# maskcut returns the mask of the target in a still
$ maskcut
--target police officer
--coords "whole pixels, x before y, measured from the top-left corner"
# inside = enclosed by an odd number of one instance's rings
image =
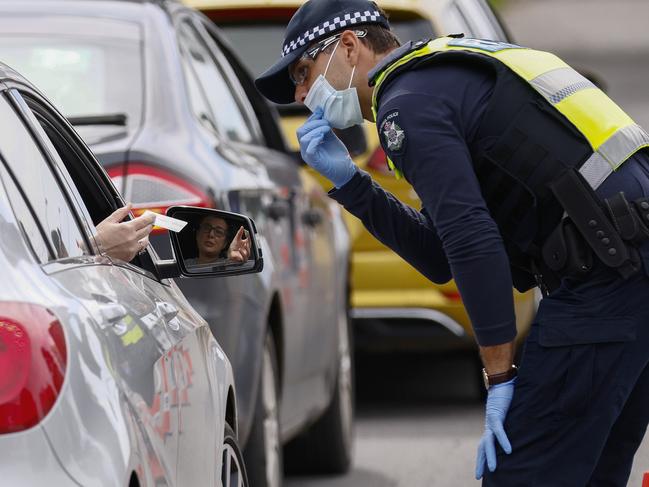
[[[510,44],[452,36],[400,45],[382,9],[368,0],[309,0],[296,12],[286,29],[281,58],[255,81],[260,92],[276,103],[302,102],[314,113],[298,131],[302,158],[336,186],[329,195],[362,220],[368,230],[436,284],[455,279],[472,322],[483,360],[487,396],[485,430],[478,448],[476,475],[486,486],[626,486],[634,456],[649,422],[649,245],[649,158],[643,149],[649,146],[649,135],[600,90],[554,55]],[[374,121],[390,167],[412,185],[424,205],[420,212],[405,206],[354,165],[344,145],[332,131],[363,123],[363,119]],[[522,292],[538,284],[545,294],[527,340],[520,371],[513,366],[515,327],[512,284]]]

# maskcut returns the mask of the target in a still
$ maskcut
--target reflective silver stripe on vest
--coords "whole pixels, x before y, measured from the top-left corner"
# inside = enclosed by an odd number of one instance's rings
[[[596,88],[594,84],[572,68],[566,67],[564,68],[558,68],[543,74],[530,81],[530,82],[542,96],[552,104],[556,104],[574,93],[587,89]]]
[[[637,151],[644,147],[649,147],[649,134],[641,127],[637,125],[631,125],[619,130],[613,135],[583,164],[579,170],[582,175],[593,189],[597,189],[608,176]]]

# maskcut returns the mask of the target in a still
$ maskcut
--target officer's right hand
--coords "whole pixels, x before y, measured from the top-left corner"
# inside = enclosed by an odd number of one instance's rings
[[[485,463],[490,472],[494,472],[497,466],[496,441],[498,442],[503,450],[507,454],[511,454],[512,450],[510,442],[504,429],[504,424],[514,393],[516,378],[506,383],[491,386],[488,391],[485,416],[485,430],[479,444],[476,467],[476,480],[482,479],[484,473]]]
[[[338,189],[351,180],[358,169],[353,162],[346,147],[334,133],[328,121],[323,118],[323,110],[319,107],[297,131],[302,157],[306,163],[332,182]]]

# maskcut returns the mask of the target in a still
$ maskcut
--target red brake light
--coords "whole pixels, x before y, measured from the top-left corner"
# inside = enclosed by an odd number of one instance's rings
[[[138,216],[148,210],[163,214],[171,206],[184,205],[210,208],[215,206],[213,200],[202,191],[187,181],[168,171],[143,163],[137,163],[129,162],[124,172],[124,166],[111,167],[107,172],[117,187],[123,193],[125,200],[133,203],[133,213]],[[153,231],[154,234],[167,232],[164,228],[155,227]]]
[[[382,148],[379,146],[370,157],[366,166],[368,170],[387,176],[392,175],[392,173],[389,168],[386,155]]]
[[[6,303],[0,303],[0,380],[0,434],[10,433],[28,429],[39,423],[52,408],[62,388],[67,364],[67,353],[63,328],[58,320],[47,308],[27,303]]]

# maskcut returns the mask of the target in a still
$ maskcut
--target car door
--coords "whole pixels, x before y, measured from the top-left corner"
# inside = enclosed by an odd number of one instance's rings
[[[103,264],[81,268],[74,266],[65,273],[56,271],[57,281],[77,295],[91,312],[105,318],[108,339],[113,345],[113,359],[132,406],[141,419],[149,441],[157,456],[151,459],[160,478],[175,482],[181,475],[177,465],[182,445],[179,441],[180,425],[187,429],[191,423],[182,421],[181,400],[186,400],[186,405],[195,404],[203,420],[200,431],[185,436],[191,440],[190,448],[199,448],[206,459],[214,459],[217,418],[221,417],[209,383],[204,350],[210,332],[171,282],[158,280],[154,274],[154,256],[146,251],[131,263],[104,260]],[[113,209],[117,195],[106,175],[66,123],[33,94],[25,93],[26,103],[13,91],[13,97],[31,123],[53,161],[54,167],[61,177],[90,236],[97,232],[93,225]],[[210,462],[200,462],[201,468],[191,468],[190,480],[197,483],[212,482],[215,470]],[[205,420],[215,425],[214,432],[205,428]]]
[[[261,234],[269,245],[275,266],[276,285],[281,294],[285,344],[283,387],[283,404],[302,410],[304,401],[296,389],[303,382],[302,359],[301,353],[306,339],[307,325],[304,319],[307,309],[306,293],[300,289],[298,271],[301,262],[306,262],[294,247],[294,236],[298,231],[291,217],[294,213],[294,200],[292,189],[296,182],[295,175],[287,175],[287,179],[278,181],[268,167],[274,164],[269,160],[264,165],[252,148],[260,143],[261,133],[241,108],[240,101],[204,38],[193,20],[192,11],[184,11],[176,17],[179,42],[183,57],[194,110],[205,114],[210,120],[206,128],[213,130],[215,143],[223,150],[227,148],[227,158],[231,163],[249,167],[260,176],[247,184],[233,184],[226,188],[228,202],[232,211],[245,213],[254,219]]]
[[[212,485],[215,481],[216,470],[215,466],[217,439],[221,433],[218,429],[225,412],[219,410],[220,400],[212,395],[214,375],[209,372],[212,357],[206,356],[210,332],[204,321],[197,315],[172,281],[157,278],[155,263],[157,257],[152,249],[147,249],[130,263],[113,260],[111,267],[106,265],[104,280],[113,279],[121,294],[114,299],[116,303],[138,297],[142,323],[156,339],[163,353],[163,358],[155,363],[153,369],[154,384],[157,388],[144,410],[150,417],[154,433],[167,448],[174,472],[173,478],[178,485]],[[107,176],[92,158],[83,144],[60,118],[44,106],[31,99],[29,109],[33,111],[37,122],[62,172],[68,174],[68,186],[85,196],[76,198],[81,211],[88,215],[91,234],[95,223],[112,210],[110,200],[97,198],[96,194],[109,193],[114,189]],[[126,348],[123,358],[136,362],[127,369],[127,378],[135,371],[147,371],[149,363],[137,364],[141,358],[136,347]],[[93,176],[78,169],[94,165],[97,170]],[[139,342],[136,333],[125,341],[130,345]],[[84,202],[92,202],[90,211]],[[136,395],[134,402],[143,405]],[[210,348],[210,353],[217,351]]]
[[[69,178],[31,109],[16,89],[12,89],[0,98],[0,138],[4,159],[15,183],[14,202],[21,196],[29,207],[45,243],[38,257],[45,273],[79,302],[89,313],[97,325],[100,343],[96,343],[95,354],[85,367],[89,370],[83,378],[76,378],[89,386],[106,381],[105,377],[92,377],[91,371],[100,369],[92,366],[92,361],[100,360],[115,367],[114,381],[130,393],[131,404],[149,428],[148,440],[159,464],[162,486],[168,481],[173,485],[176,467],[177,417],[172,413],[163,420],[155,410],[155,400],[162,395],[161,385],[166,380],[173,384],[173,375],[164,371],[169,367],[172,345],[154,314],[155,306],[136,277],[123,272],[100,255],[96,255],[88,215],[81,211],[81,198],[69,184]],[[58,424],[79,424],[77,429],[50,432],[56,451],[72,453],[84,440],[84,434],[91,438],[103,436],[95,428],[104,427],[98,418],[86,418],[80,410],[78,416],[59,422],[53,421],[47,424],[53,429]],[[93,474],[75,463],[75,458],[64,456],[61,460],[80,480]],[[106,408],[106,421],[115,421],[113,408],[120,405],[111,404],[112,408]],[[116,465],[126,459],[114,458]],[[38,96],[32,94],[34,102],[38,103]],[[155,373],[162,373],[164,378],[155,377]],[[107,464],[94,468],[110,468]]]
[[[300,386],[296,391],[297,399],[306,397],[308,401],[321,402],[327,394],[327,388],[322,379],[335,361],[335,319],[337,307],[336,294],[337,287],[334,236],[329,200],[317,181],[305,171],[301,169],[297,160],[286,153],[283,145],[273,141],[272,137],[281,137],[278,130],[269,130],[268,122],[264,120],[264,107],[259,105],[244,87],[246,80],[243,68],[228,49],[213,22],[201,15],[195,15],[194,20],[199,31],[210,48],[219,67],[238,102],[241,111],[259,135],[254,143],[240,144],[240,148],[258,159],[267,169],[270,177],[283,192],[288,195],[289,203],[290,240],[288,244],[290,251],[288,266],[291,270],[296,296],[300,297],[302,313],[298,315],[303,327],[303,345],[297,358]],[[312,312],[318,308],[317,316]],[[307,409],[313,405],[305,404]]]

